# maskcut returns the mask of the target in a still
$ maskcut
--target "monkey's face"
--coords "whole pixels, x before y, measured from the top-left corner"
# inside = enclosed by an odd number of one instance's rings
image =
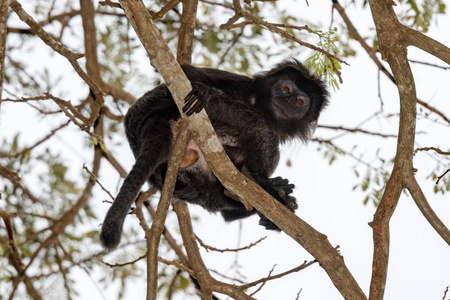
[[[282,119],[301,119],[307,113],[309,109],[311,104],[311,100],[309,96],[296,85],[295,82],[289,79],[280,79],[273,85],[271,99],[276,117]]]

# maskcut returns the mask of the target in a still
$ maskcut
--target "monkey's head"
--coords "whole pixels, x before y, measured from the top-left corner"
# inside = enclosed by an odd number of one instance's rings
[[[325,83],[315,76],[309,70],[296,60],[282,62],[268,72],[261,73],[254,76],[255,109],[262,111],[268,118],[272,119],[274,125],[282,140],[284,140],[295,137],[299,137],[303,140],[307,140],[315,129],[317,121],[321,111],[328,103],[328,94]]]

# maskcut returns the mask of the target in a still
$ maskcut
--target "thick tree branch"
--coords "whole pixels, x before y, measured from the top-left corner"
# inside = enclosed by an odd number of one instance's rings
[[[437,41],[418,31],[403,25],[401,27],[401,33],[408,44],[416,47],[440,59],[450,65],[450,48]]]
[[[404,180],[415,173],[412,162],[414,147],[416,116],[416,93],[414,79],[407,58],[407,45],[402,34],[401,26],[392,7],[393,2],[388,0],[369,0],[369,2],[376,28],[382,56],[386,59],[392,69],[400,98],[400,121],[396,155],[393,170],[386,186],[385,192],[375,214],[373,224],[374,251],[370,299],[383,299],[385,289],[389,256],[389,221],[394,212],[404,185]]]

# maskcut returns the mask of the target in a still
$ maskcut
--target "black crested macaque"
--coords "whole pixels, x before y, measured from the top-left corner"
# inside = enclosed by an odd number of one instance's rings
[[[270,178],[279,161],[279,144],[298,138],[306,142],[314,130],[320,113],[327,103],[328,94],[324,83],[296,60],[282,62],[272,69],[249,77],[212,68],[202,68],[186,65],[181,66],[193,88],[186,98],[183,110],[188,116],[205,108],[213,126],[228,155],[236,167],[289,209],[294,212],[297,207],[296,199],[290,195],[293,187],[285,178]],[[103,223],[100,239],[104,249],[111,250],[119,245],[124,220],[145,181],[159,188],[163,186],[171,144],[177,133],[181,116],[167,87],[163,84],[146,93],[129,109],[124,120],[127,138],[136,159],[135,164],[125,180]],[[257,213],[255,209],[248,211],[235,195],[225,189],[211,171],[196,144],[191,139],[181,164],[173,197],[176,199],[199,205],[211,212],[220,212],[226,221],[241,219]],[[269,229],[279,229],[261,214],[260,224]]]

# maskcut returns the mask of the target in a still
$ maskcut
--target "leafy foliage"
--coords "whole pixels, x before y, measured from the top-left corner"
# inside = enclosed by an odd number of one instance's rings
[[[309,68],[314,70],[314,74],[315,74],[319,77],[325,76],[329,84],[334,90],[339,89],[339,85],[335,75],[337,74],[337,71],[341,70],[341,66],[339,61],[324,54],[320,52],[316,52],[305,61],[305,66]],[[331,53],[339,54],[339,50],[336,44],[339,40],[339,36],[337,36],[337,27],[335,27],[330,31],[323,33],[317,30],[315,33],[319,38],[318,46],[323,49]]]
[[[408,25],[413,27],[423,32],[427,32],[431,22],[436,14],[445,14],[446,5],[443,0],[400,0],[399,3],[406,3],[405,10],[401,15],[401,19]]]

